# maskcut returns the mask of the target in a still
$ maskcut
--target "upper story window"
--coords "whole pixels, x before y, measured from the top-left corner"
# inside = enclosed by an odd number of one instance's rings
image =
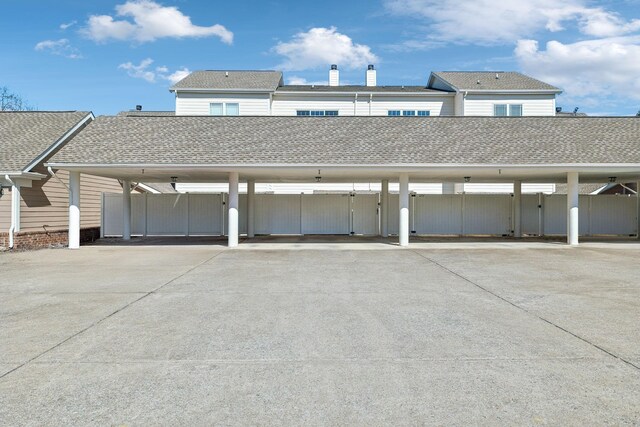
[[[239,116],[239,103],[210,103],[210,115],[215,116]]]
[[[338,111],[336,110],[297,110],[297,116],[338,116]]]
[[[494,104],[494,116],[523,116],[522,110],[523,112],[522,104]]]
[[[416,116],[425,117],[430,116],[430,111],[428,110],[388,110],[388,116]]]

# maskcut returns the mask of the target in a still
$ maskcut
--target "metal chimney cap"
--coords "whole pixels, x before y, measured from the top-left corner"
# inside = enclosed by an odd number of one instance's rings
[[[337,70],[338,68],[339,67],[335,64],[332,64],[330,68],[332,70]]]
[[[142,111],[142,105],[136,105],[136,108],[135,106],[136,111]]]
[[[367,69],[370,70],[374,70],[375,68],[373,64],[369,64]]]

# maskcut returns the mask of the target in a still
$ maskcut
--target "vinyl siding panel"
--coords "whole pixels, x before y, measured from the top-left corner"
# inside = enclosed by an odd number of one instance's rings
[[[300,95],[281,95],[274,96],[273,105],[273,115],[280,115],[285,116],[296,115],[297,110],[337,110],[340,116],[353,116],[355,107],[355,114],[359,116],[386,116],[389,110],[430,110],[432,116],[445,115],[454,115],[454,102],[453,97],[415,96],[405,96],[375,95],[371,98],[363,93],[359,95],[354,105],[355,96],[353,94],[334,96]]]
[[[555,116],[555,95],[467,95],[464,104],[464,114],[467,116],[494,116],[494,104],[523,104],[523,116]]]
[[[427,97],[409,97],[393,96],[377,97],[374,95],[371,111],[371,116],[384,116],[388,115],[388,110],[426,110],[430,111],[431,116],[437,116],[444,115],[448,116],[454,114],[454,97],[435,97],[431,96]]]
[[[273,99],[273,115],[282,116],[295,116],[298,110],[337,110],[340,116],[354,116],[354,95],[342,96],[343,95],[335,96],[299,95],[275,95]]]
[[[4,194],[0,199],[0,232],[8,232],[11,222],[11,195],[9,190],[5,188]]]
[[[40,181],[34,181],[32,188],[22,188],[21,217],[21,231],[59,230],[68,228],[68,191],[57,179],[50,177]],[[122,192],[122,188],[116,180],[82,174],[81,179],[81,228],[100,226],[101,218],[101,192]],[[68,171],[56,171],[56,175],[68,186]],[[3,196],[2,204],[6,203]]]
[[[210,115],[210,103],[239,103],[239,114],[245,116],[262,116],[270,114],[269,109],[270,100],[268,94],[255,93],[253,94],[218,94],[184,93],[179,92],[176,98],[176,115]]]

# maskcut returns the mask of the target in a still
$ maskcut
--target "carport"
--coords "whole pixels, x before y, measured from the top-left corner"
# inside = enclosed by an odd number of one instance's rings
[[[146,235],[150,230],[168,234],[174,230],[189,235],[194,224],[204,225],[200,232],[227,234],[229,246],[236,246],[241,232],[251,237],[257,234],[298,234],[335,234],[397,234],[400,247],[408,245],[410,234],[493,234],[520,237],[524,234],[566,234],[568,243],[576,246],[580,234],[638,235],[639,197],[579,198],[578,183],[640,181],[640,122],[637,118],[545,117],[321,117],[256,117],[122,116],[98,118],[51,159],[50,166],[70,171],[69,248],[79,248],[79,184],[82,173],[121,179],[125,189],[120,205],[123,239],[129,239],[134,231]],[[291,196],[255,193],[255,182],[366,182],[381,181],[383,190],[378,194],[309,195]],[[424,197],[409,194],[409,182],[479,182],[514,183],[514,195],[443,195]],[[131,197],[131,184],[139,182],[229,182],[229,194],[158,197]],[[568,183],[568,194],[543,201],[538,195],[521,195],[522,182]],[[399,194],[389,194],[389,182],[399,182]],[[247,182],[247,195],[239,196],[239,182]],[[218,214],[220,221],[211,225]]]

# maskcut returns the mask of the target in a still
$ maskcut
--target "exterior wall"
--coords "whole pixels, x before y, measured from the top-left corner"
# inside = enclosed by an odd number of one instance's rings
[[[371,97],[367,94],[359,94],[356,102],[355,94],[323,96],[319,95],[303,95],[275,94],[273,100],[273,115],[296,115],[296,110],[337,110],[340,116],[351,116],[355,115],[362,116],[386,116],[389,110],[430,110],[432,116],[445,115],[453,115],[454,106],[453,97],[447,96],[438,97],[432,96],[404,96],[375,94]]]
[[[424,97],[420,97],[378,96],[374,95],[371,110],[371,115],[376,116],[386,116],[389,110],[430,110],[431,116],[450,115],[454,115],[454,97],[449,96],[437,97],[432,96]]]
[[[34,181],[31,188],[21,187],[21,232],[32,232],[64,230],[68,229],[68,190],[56,179],[50,176],[40,181]],[[99,227],[101,222],[101,192],[122,192],[122,188],[116,180],[82,174],[81,179],[81,228]],[[0,200],[0,233],[8,232],[10,225],[11,192],[5,190],[5,194]],[[68,185],[68,171],[55,171],[57,176]],[[34,171],[49,175],[43,169]]]
[[[499,95],[495,94],[491,95],[484,95],[468,94],[464,103],[464,115],[469,116],[494,116],[494,104],[523,104],[523,116],[555,116],[555,95]]]
[[[302,94],[298,95],[293,95],[275,94],[273,98],[273,107],[272,114],[275,116],[295,116],[298,110],[337,110],[340,116],[354,116],[354,101],[355,97],[353,94],[343,95],[306,95]]]
[[[38,249],[59,246],[66,246],[68,243],[68,229],[63,230],[53,231],[21,232],[14,234],[14,250],[20,250]],[[81,228],[80,238],[81,243],[96,241],[100,236],[100,227]],[[8,233],[2,232],[0,235],[0,247],[8,247],[9,243],[9,237]]]
[[[210,115],[210,103],[224,103],[226,102],[239,104],[239,114],[245,116],[261,116],[270,114],[270,103],[269,94],[260,93],[244,94],[233,94],[193,93],[179,92],[176,98],[176,115]]]

